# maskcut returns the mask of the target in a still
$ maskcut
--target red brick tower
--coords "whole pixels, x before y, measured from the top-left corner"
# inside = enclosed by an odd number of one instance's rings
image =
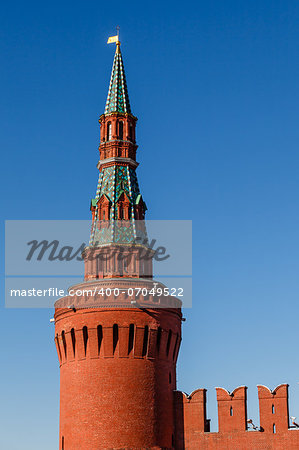
[[[139,190],[136,174],[136,155],[135,128],[137,119],[131,113],[121,52],[119,43],[117,43],[105,113],[99,119],[101,127],[99,172],[99,181],[96,196],[91,202],[92,220],[92,230],[89,246],[84,250],[85,270],[84,282],[72,287],[73,291],[82,291],[75,296],[66,296],[55,303],[55,339],[60,365],[60,425],[59,450],[137,449],[169,449],[174,447],[174,399],[173,392],[176,388],[176,364],[181,338],[181,304],[176,298],[165,295],[157,296],[157,286],[163,289],[163,285],[154,283],[152,272],[152,260],[155,253],[148,248],[146,229],[143,221],[146,207]]]

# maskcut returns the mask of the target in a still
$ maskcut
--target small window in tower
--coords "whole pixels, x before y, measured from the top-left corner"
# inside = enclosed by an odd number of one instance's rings
[[[102,326],[100,325],[98,325],[97,328],[98,347],[98,354],[100,354],[102,342],[103,337],[103,333]]]
[[[125,258],[123,260],[123,268],[124,272],[128,273],[126,272],[128,272],[129,260],[129,256],[125,256]]]
[[[275,435],[276,431],[276,427],[274,423],[273,425],[273,432]]]
[[[65,357],[67,357],[67,346],[66,342],[65,333],[63,330],[61,335],[63,344],[63,345]]]
[[[177,348],[179,340],[179,335],[177,335],[176,338],[175,345],[173,350],[173,354],[172,356],[173,360],[175,360]]]
[[[157,334],[157,349],[158,353],[159,353],[161,341],[161,337],[162,331],[161,327],[158,327]]]
[[[121,205],[119,208],[119,219],[122,220],[123,220],[123,208]]]
[[[76,341],[74,328],[71,329],[72,348],[73,346],[73,354],[75,357],[75,353]]]
[[[102,217],[103,220],[106,220],[106,213],[105,215],[106,211],[104,209]]]
[[[58,352],[59,362],[61,363],[62,358],[60,346],[59,341],[58,332],[56,335],[56,341]]]
[[[61,443],[61,450],[65,450],[64,443],[64,436],[62,436]]]
[[[129,131],[129,137],[132,142],[133,139],[133,128],[132,124],[130,124]]]
[[[119,337],[118,334],[118,326],[119,325],[115,324],[113,326],[113,355],[114,353],[115,352]]]
[[[136,255],[133,255],[133,272],[136,273]]]
[[[233,407],[230,407],[230,416],[233,416]]]
[[[87,352],[88,334],[88,330],[86,326],[84,326],[83,329],[83,335],[84,347],[85,357]]]
[[[108,122],[107,127],[107,141],[111,140],[112,136],[112,126],[111,122]]]
[[[115,272],[116,272],[117,268],[117,260],[116,253],[114,253],[113,256],[113,262],[112,260],[113,264],[112,271]]]
[[[96,277],[99,278],[100,274],[102,274],[104,269],[103,268],[103,256],[105,255],[98,255],[100,256],[96,257]]]
[[[123,122],[121,121],[119,121],[118,126],[118,134],[119,140],[123,140]]]
[[[167,357],[169,354],[170,347],[172,336],[172,332],[170,329],[169,331],[167,343],[166,352]]]
[[[130,354],[132,352],[134,344],[134,333],[135,331],[134,324],[130,324],[129,329],[129,335],[128,350],[128,354]]]
[[[272,414],[276,413],[275,412],[275,408],[273,403],[272,405]]]
[[[121,255],[119,255],[118,262],[118,275],[121,276],[123,275],[123,268],[124,262],[121,257]]]
[[[169,383],[170,385],[172,381],[171,372],[169,372]]]

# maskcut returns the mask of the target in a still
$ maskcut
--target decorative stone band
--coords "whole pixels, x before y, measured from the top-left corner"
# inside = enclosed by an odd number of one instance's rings
[[[139,163],[130,158],[114,157],[110,157],[112,158],[107,158],[99,161],[97,165],[97,168],[100,170],[102,166],[117,165],[115,164],[124,165],[129,165],[134,169],[138,167]]]
[[[126,117],[130,118],[136,122],[138,121],[138,118],[131,113],[113,112],[109,112],[111,113],[104,113],[100,115],[99,120],[100,123],[104,121],[108,118],[110,117],[114,117],[114,116],[119,118]]]
[[[122,278],[112,278],[108,279],[85,282],[72,286],[68,289],[69,295],[58,300],[55,304],[55,308],[66,308],[70,309],[91,308],[130,308],[151,309],[161,308],[180,309],[182,305],[181,300],[169,294],[169,291],[165,285],[159,282],[155,282],[154,280]]]

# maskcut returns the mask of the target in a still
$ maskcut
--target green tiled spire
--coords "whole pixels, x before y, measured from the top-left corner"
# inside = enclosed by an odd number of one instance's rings
[[[131,113],[131,111],[127,87],[123,62],[119,42],[116,46],[116,51],[114,59],[110,82],[107,100],[105,110],[105,114],[116,112],[123,113]]]
[[[91,246],[112,243],[120,243],[125,244],[134,243],[138,237],[139,239],[138,243],[145,242],[147,238],[146,229],[140,231],[136,225],[134,217],[134,210],[136,205],[143,201],[140,191],[135,170],[125,165],[105,167],[100,173],[98,185],[95,198],[91,200],[92,206],[96,206],[100,198],[104,195],[110,202],[110,223],[108,228],[98,229],[98,218],[96,213],[95,219],[92,228],[91,236],[89,245]],[[117,219],[117,202],[122,193],[125,194],[130,203],[130,220],[125,223],[129,226],[121,226],[122,221]],[[144,202],[145,211],[147,209]]]

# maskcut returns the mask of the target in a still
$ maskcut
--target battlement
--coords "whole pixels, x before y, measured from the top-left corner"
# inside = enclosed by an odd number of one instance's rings
[[[247,419],[247,386],[238,387],[230,393],[224,388],[216,388],[218,411],[218,432],[210,432],[209,421],[206,416],[206,389],[197,389],[189,395],[178,391],[174,392],[176,437],[176,449],[196,449],[200,448],[223,449],[223,448],[248,450],[253,448],[282,449],[299,449],[299,428],[293,423],[290,427],[289,420],[288,393],[288,384],[281,384],[272,391],[263,385],[257,385],[258,391],[260,424],[258,425]]]

